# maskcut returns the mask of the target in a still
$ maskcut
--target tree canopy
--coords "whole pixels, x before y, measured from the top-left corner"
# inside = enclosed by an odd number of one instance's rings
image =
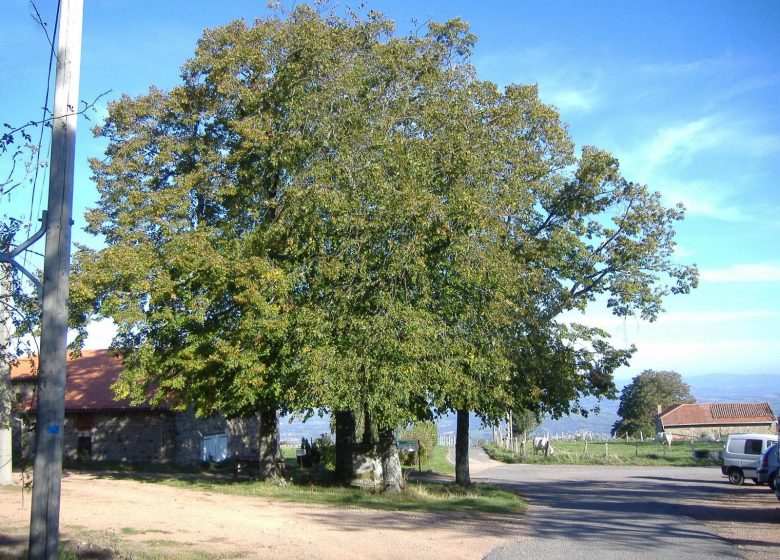
[[[618,414],[621,418],[614,425],[612,430],[613,434],[626,434],[637,435],[640,431],[647,435],[655,433],[655,425],[653,416],[658,410],[659,405],[662,409],[678,404],[696,402],[690,391],[690,387],[683,380],[679,373],[672,371],[664,371],[646,370],[633,378],[631,383],[625,386],[621,393]]]
[[[240,20],[205,32],[177,87],[116,100],[96,134],[107,140],[106,158],[91,162],[101,199],[87,218],[90,230],[106,239],[106,248],[78,252],[71,299],[82,323],[96,315],[113,318],[120,330],[114,345],[125,353],[125,369],[116,390],[135,399],[195,404],[201,413],[246,414],[271,405],[302,414],[315,410],[370,410],[378,426],[391,427],[448,410],[475,410],[486,419],[496,419],[513,407],[559,415],[579,407],[581,395],[613,395],[612,373],[633,351],[613,348],[603,331],[561,321],[561,312],[583,308],[602,294],[614,313],[655,319],[665,295],[686,292],[696,284],[696,268],[673,263],[674,223],[683,218],[682,207],[664,208],[658,194],[623,178],[614,156],[589,146],[578,155],[556,110],[539,99],[536,86],[511,85],[503,89],[478,78],[468,59],[476,39],[462,20],[428,24],[425,33],[396,36],[393,23],[379,14],[335,16],[301,5],[285,18],[269,17],[249,26]]]

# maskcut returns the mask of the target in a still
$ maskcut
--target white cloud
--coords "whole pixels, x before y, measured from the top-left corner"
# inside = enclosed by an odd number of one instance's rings
[[[645,165],[650,172],[657,167],[672,162],[687,162],[694,154],[722,145],[728,138],[726,132],[717,126],[716,120],[712,117],[705,117],[696,120],[660,129],[649,143],[642,147],[640,153],[644,160]]]
[[[741,207],[732,201],[733,189],[712,181],[699,179],[686,181],[658,179],[652,183],[652,187],[662,192],[668,204],[674,204],[681,202],[685,207],[688,215],[698,215],[731,222],[743,221],[753,219]]]
[[[719,283],[726,282],[748,283],[755,282],[780,282],[780,264],[776,263],[756,263],[752,264],[737,264],[729,267],[718,269],[705,269],[700,271],[700,277],[702,281],[707,282]]]
[[[712,115],[657,128],[646,141],[618,152],[622,167],[627,177],[646,183],[653,189],[661,192],[669,204],[682,202],[690,215],[695,215],[733,222],[755,221],[756,213],[765,214],[768,206],[754,204],[750,195],[766,180],[750,170],[762,169],[767,159],[780,155],[780,135],[763,132],[759,123],[736,119],[727,115]],[[730,173],[728,162],[733,162],[733,169],[739,169],[740,173]],[[765,223],[773,218],[766,216]]]
[[[540,97],[546,102],[555,106],[562,112],[590,112],[598,102],[598,98],[595,87],[584,89],[559,89],[544,86]]]
[[[536,83],[539,87],[541,100],[556,107],[565,115],[577,112],[588,113],[602,105],[603,97],[600,90],[607,70],[603,67],[594,67],[578,63],[573,52],[558,45],[545,45],[514,51],[496,51],[476,57],[474,61],[481,77],[491,79],[501,86],[510,83]]]

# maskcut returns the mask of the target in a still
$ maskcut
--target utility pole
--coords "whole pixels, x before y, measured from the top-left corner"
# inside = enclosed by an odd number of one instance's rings
[[[10,342],[9,321],[10,290],[8,286],[10,274],[9,266],[4,263],[0,263],[0,486],[12,485],[12,396],[10,380],[10,365],[6,360],[6,350]]]
[[[37,418],[35,430],[35,449],[32,506],[29,540],[29,559],[34,560],[55,560],[58,554],[60,498],[63,446],[64,409],[71,232],[76,130],[77,117],[83,6],[83,0],[61,0],[59,17],[60,26],[57,49],[57,65],[52,130],[49,193],[43,279],[43,308],[41,324],[41,343],[37,395]]]

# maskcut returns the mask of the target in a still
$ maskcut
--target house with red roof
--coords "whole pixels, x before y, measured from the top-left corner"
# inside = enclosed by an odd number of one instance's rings
[[[253,418],[228,420],[218,415],[208,419],[199,419],[189,410],[179,411],[163,406],[134,405],[127,399],[117,399],[112,389],[123,367],[121,359],[105,350],[85,350],[80,357],[69,357],[66,366],[64,443],[64,458],[114,462],[175,464],[181,466],[189,466],[208,459],[219,460],[231,457],[253,457],[257,455],[257,420]],[[11,383],[18,401],[17,412],[30,424],[35,421],[37,370],[37,356],[20,359],[11,369]],[[20,424],[16,424],[14,454],[20,453],[22,437]]]
[[[721,438],[728,434],[735,433],[766,433],[773,434],[777,433],[778,425],[777,419],[768,402],[762,403],[747,403],[677,404],[658,412],[655,416],[656,430],[660,432],[667,432],[684,437],[702,437]]]

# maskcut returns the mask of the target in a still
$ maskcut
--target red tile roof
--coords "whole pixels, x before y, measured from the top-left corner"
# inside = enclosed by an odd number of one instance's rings
[[[110,355],[107,350],[84,350],[79,358],[68,357],[66,373],[65,411],[124,410],[149,410],[149,406],[132,406],[129,399],[116,399],[111,387],[115,383],[122,368],[121,358]],[[11,380],[16,383],[34,380],[38,361],[37,356],[20,359],[17,365],[11,367]],[[25,408],[34,408],[35,402],[25,402]]]
[[[682,426],[745,424],[757,424],[772,423],[776,420],[769,403],[725,403],[723,404],[680,404],[670,407],[656,415],[661,421],[664,427]]]

